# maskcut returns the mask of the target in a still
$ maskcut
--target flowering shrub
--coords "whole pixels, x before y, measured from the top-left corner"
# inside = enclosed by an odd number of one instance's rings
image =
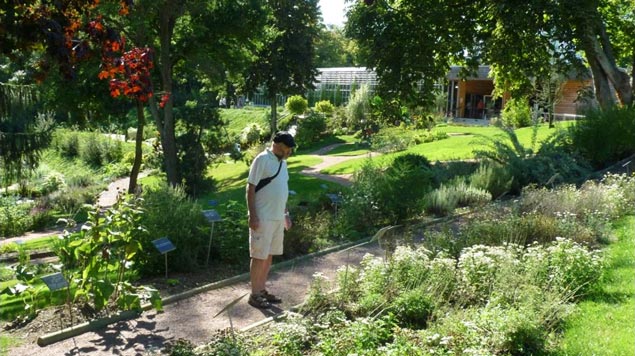
[[[533,245],[528,248],[523,260],[526,272],[536,284],[541,286],[545,289],[554,289],[569,298],[575,298],[581,296],[593,286],[601,278],[603,267],[603,261],[599,252],[590,250],[570,240],[559,238],[548,246]]]
[[[510,244],[502,246],[492,246],[476,245],[464,249],[458,260],[458,275],[460,300],[465,301],[485,302],[494,289],[500,286],[496,283],[501,279],[502,274],[507,273],[515,273],[518,269],[520,249],[518,245]]]

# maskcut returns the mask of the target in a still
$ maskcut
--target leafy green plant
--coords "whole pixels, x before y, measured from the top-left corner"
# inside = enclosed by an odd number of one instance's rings
[[[459,198],[454,189],[448,186],[442,185],[440,187],[428,193],[424,201],[423,209],[426,213],[438,216],[446,216],[452,213],[457,207]]]
[[[171,188],[163,181],[156,186],[144,189],[142,205],[145,211],[141,218],[141,224],[147,227],[147,234],[140,240],[146,253],[137,260],[143,275],[156,275],[165,272],[164,260],[152,245],[151,241],[163,237],[169,238],[177,249],[169,253],[170,267],[171,271],[183,272],[194,271],[205,262],[209,237],[209,224],[202,214],[202,209],[195,201],[189,198],[182,187]]]
[[[134,264],[143,253],[142,238],[147,232],[141,224],[141,218],[142,212],[139,200],[129,196],[119,200],[113,208],[106,211],[102,218],[97,210],[89,211],[88,220],[81,231],[77,233],[79,236],[63,246],[61,260],[71,262],[63,271],[67,280],[74,291],[73,300],[89,303],[95,310],[99,311],[112,304],[123,310],[140,310],[142,303],[148,299],[157,310],[161,310],[162,306],[158,291],[148,287],[134,287],[129,280]]]
[[[323,114],[327,116],[331,116],[334,113],[335,109],[334,105],[328,100],[323,100],[315,103],[315,111],[316,111]]]
[[[240,138],[241,144],[245,147],[247,147],[260,142],[266,133],[264,129],[260,125],[256,123],[250,123],[242,130]]]
[[[488,191],[494,199],[502,197],[505,194],[510,191],[511,188],[512,178],[509,171],[503,165],[490,161],[486,161],[478,166],[477,170],[468,177],[471,186]]]
[[[0,196],[0,236],[5,237],[18,236],[29,230],[32,225],[32,220],[29,213],[34,203],[24,200],[20,200],[16,197],[10,196]]]
[[[231,200],[222,206],[223,221],[215,224],[215,228],[214,235],[220,237],[213,241],[213,249],[212,251],[213,257],[212,261],[216,261],[220,264],[238,264],[245,263],[249,254],[249,247],[248,242],[249,230],[247,222],[245,206],[236,201]]]
[[[635,106],[627,106],[623,107],[615,106],[605,110],[595,110],[589,111],[584,119],[576,121],[575,125],[569,127],[570,145],[584,157],[589,160],[595,168],[604,168],[617,161],[635,153],[635,118]]]
[[[311,111],[305,117],[298,119],[298,123],[297,132],[295,138],[297,142],[298,146],[309,146],[319,141],[324,134],[327,128],[326,118],[323,114]]]
[[[293,95],[288,98],[285,104],[286,110],[295,115],[300,115],[306,112],[308,108],[308,101],[300,95]]]
[[[508,100],[503,109],[502,115],[502,119],[504,123],[508,126],[518,128],[530,126],[532,123],[532,119],[531,110],[529,106],[527,98],[513,98]]]

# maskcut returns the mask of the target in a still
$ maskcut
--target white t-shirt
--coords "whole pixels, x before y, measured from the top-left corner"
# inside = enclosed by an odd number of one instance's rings
[[[261,189],[255,195],[255,205],[256,213],[260,220],[283,220],[288,196],[288,178],[287,163],[284,159],[279,173],[271,182]],[[275,175],[281,163],[269,148],[259,154],[254,160],[250,168],[248,179],[248,183],[256,186],[260,180]]]

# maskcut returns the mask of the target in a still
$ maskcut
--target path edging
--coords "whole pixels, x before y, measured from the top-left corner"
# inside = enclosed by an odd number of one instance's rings
[[[90,331],[94,331],[107,326],[113,323],[138,317],[142,312],[153,308],[151,303],[146,303],[141,306],[141,310],[124,311],[109,317],[97,319],[73,326],[54,332],[40,336],[37,340],[37,344],[43,347],[81,334]],[[371,236],[361,240],[354,241],[331,247],[326,249],[278,263],[271,266],[272,271],[278,270],[294,264],[330,253],[337,252],[362,246],[375,241],[375,237]],[[226,286],[249,279],[249,271],[242,274],[189,290],[179,294],[172,295],[162,299],[162,302],[164,306],[210,290],[219,289]],[[284,317],[286,312],[264,319],[245,327],[240,331],[245,331]],[[437,218],[422,224],[424,226],[432,225],[443,221],[450,220],[459,216],[465,215],[465,213],[449,216],[450,217]],[[291,308],[292,311],[297,310],[303,303]]]
[[[143,312],[153,308],[152,303],[146,303],[141,306],[141,310],[130,310],[120,312],[112,316],[93,320],[40,336],[37,340],[37,344],[42,347],[76,336],[90,331],[94,331],[100,329],[117,322],[130,319],[137,317]],[[162,303],[164,306],[193,296],[200,293],[220,288],[249,279],[249,272],[242,274],[219,281],[198,287],[181,293],[162,298]],[[329,248],[272,265],[271,270],[277,270],[299,262],[348,248],[361,246],[370,242],[371,238],[350,242]]]

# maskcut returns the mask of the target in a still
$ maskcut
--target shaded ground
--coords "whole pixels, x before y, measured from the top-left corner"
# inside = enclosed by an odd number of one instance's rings
[[[214,318],[216,314],[232,301],[251,292],[247,280],[215,290],[208,291],[165,306],[164,312],[147,311],[136,319],[115,323],[103,329],[87,333],[44,347],[39,347],[36,343],[37,338],[47,331],[59,329],[60,322],[59,316],[50,312],[42,313],[32,324],[49,327],[38,330],[27,327],[14,331],[9,331],[8,334],[20,339],[23,344],[9,350],[8,355],[78,355],[82,354],[99,355],[140,355],[149,354],[162,348],[169,342],[184,338],[196,344],[201,344],[207,341],[217,332],[231,327],[229,317],[226,313]],[[240,329],[303,302],[314,273],[319,272],[331,279],[339,267],[347,264],[356,265],[366,253],[381,255],[382,251],[376,243],[360,246],[318,257],[298,261],[283,269],[273,271],[267,288],[284,299],[279,308],[263,311],[249,306],[244,297],[231,311],[231,321],[235,329]]]

